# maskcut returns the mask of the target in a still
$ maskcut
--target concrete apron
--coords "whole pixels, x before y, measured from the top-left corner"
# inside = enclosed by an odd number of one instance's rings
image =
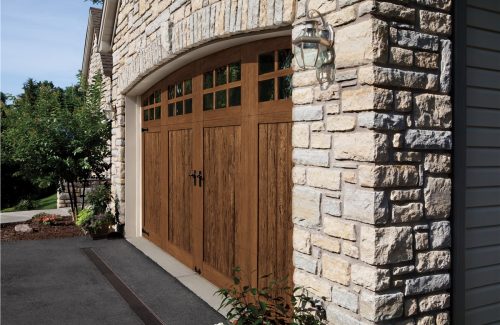
[[[218,296],[213,295],[219,288],[201,276],[193,270],[189,268],[173,257],[148,240],[141,237],[127,237],[126,240],[134,246],[180,282],[210,306],[217,311],[222,301],[222,299]],[[225,316],[229,308],[219,309],[219,313]]]

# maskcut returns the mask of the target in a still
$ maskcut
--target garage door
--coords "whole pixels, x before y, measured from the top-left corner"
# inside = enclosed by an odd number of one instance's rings
[[[500,318],[500,1],[467,0],[466,79],[466,151],[465,202],[465,324],[500,324]]]
[[[261,276],[272,274],[271,279],[292,278],[291,168],[291,62],[290,39],[286,37],[257,42],[226,50],[192,63],[180,69],[152,88],[142,97],[143,153],[143,235],[175,257],[219,286],[228,286],[233,270],[237,266],[242,269],[242,276],[254,285],[265,285]]]

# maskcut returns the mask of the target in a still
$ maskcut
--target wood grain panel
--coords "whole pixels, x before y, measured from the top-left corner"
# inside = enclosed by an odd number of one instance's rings
[[[161,162],[160,143],[160,132],[143,132],[144,150],[144,193],[143,200],[144,204],[143,217],[143,232],[158,245],[160,236],[161,196],[158,194],[161,192],[160,181]]]
[[[293,226],[291,218],[291,193],[292,185],[291,172],[292,168],[291,145],[291,129],[292,123],[277,123],[273,124],[259,124],[259,164],[258,168],[259,190],[258,227],[259,231],[258,246],[258,286],[263,287],[268,285],[268,281],[273,279],[280,280],[286,279],[290,286],[292,282],[292,272],[293,268],[292,257],[292,232]],[[271,275],[265,279],[261,277]]]
[[[168,240],[176,246],[188,252],[191,252],[191,235],[192,213],[192,203],[193,181],[189,175],[192,171],[192,152],[193,138],[191,129],[169,131],[168,135],[169,163],[168,180],[169,178],[168,195],[169,202],[168,217]]]
[[[240,174],[241,126],[227,126],[223,127],[205,128],[204,133],[204,211],[204,236],[203,261],[223,275],[231,276],[235,263],[235,230],[239,203],[237,199],[237,178]]]

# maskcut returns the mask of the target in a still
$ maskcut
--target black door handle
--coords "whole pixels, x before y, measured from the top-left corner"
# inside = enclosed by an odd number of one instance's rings
[[[190,174],[187,175],[193,178],[193,185],[196,186],[196,176],[197,178],[196,172],[194,169],[193,172]]]
[[[199,182],[199,186],[201,187],[202,186],[202,182],[204,178],[203,177],[201,169],[198,173],[197,177]]]
[[[141,132],[147,132],[150,130],[147,128],[141,128]]]

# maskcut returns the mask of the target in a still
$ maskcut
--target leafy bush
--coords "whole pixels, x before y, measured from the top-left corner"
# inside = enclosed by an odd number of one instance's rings
[[[88,202],[92,207],[94,214],[102,214],[106,212],[108,205],[111,200],[111,190],[109,184],[100,184],[93,189],[88,195]]]
[[[76,223],[77,226],[82,227],[86,226],[90,221],[93,215],[93,213],[91,209],[85,208],[87,209],[82,209],[78,214],[77,218]]]
[[[34,209],[35,205],[33,201],[34,200],[27,198],[29,199],[24,199],[19,202],[16,207],[17,210],[20,211],[30,210]]]
[[[307,292],[304,288],[300,287],[293,289],[285,285],[286,281],[270,281],[270,286],[260,289],[241,284],[241,279],[236,274],[233,279],[234,284],[228,289],[222,288],[215,293],[223,298],[219,310],[223,308],[230,308],[226,315],[229,321],[239,325],[256,324],[273,325],[277,324],[298,325],[318,325],[325,324],[325,311],[320,301],[308,296]],[[235,268],[235,274],[239,272],[239,268]]]
[[[101,214],[94,214],[92,209],[85,208],[81,210],[78,214],[76,224],[83,229],[85,233],[95,234],[106,230],[109,226],[113,224],[114,219],[112,214],[108,212]]]

